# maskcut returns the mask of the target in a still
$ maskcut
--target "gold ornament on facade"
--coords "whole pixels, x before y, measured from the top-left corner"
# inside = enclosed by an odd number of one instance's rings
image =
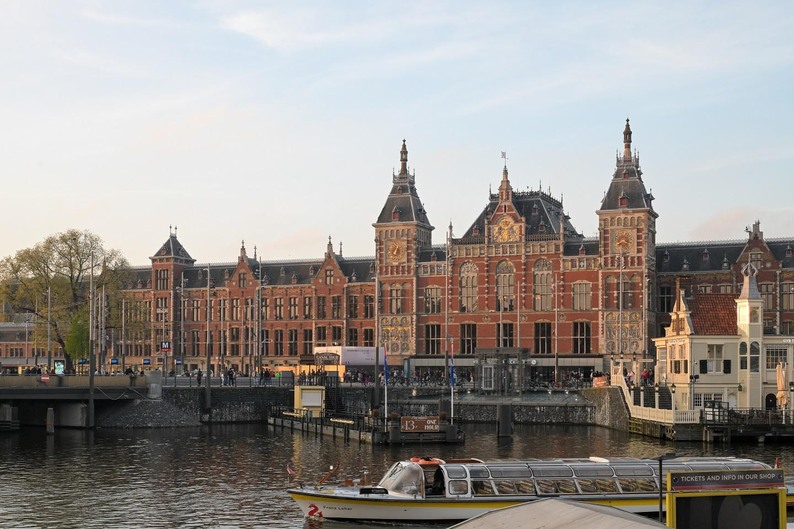
[[[496,225],[493,229],[493,236],[495,241],[500,243],[513,242],[517,241],[519,238],[519,229],[511,219],[507,217],[503,217]]]

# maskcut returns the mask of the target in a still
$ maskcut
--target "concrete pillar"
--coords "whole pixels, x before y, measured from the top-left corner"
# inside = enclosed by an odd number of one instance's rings
[[[54,419],[54,410],[52,407],[48,407],[46,414],[46,430],[48,434],[53,434],[55,430]]]
[[[497,437],[507,437],[511,436],[513,432],[512,419],[512,406],[509,404],[497,404]]]

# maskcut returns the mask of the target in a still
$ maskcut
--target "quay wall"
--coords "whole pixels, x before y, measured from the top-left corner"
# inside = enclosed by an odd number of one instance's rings
[[[97,427],[142,428],[197,426],[203,423],[252,423],[265,422],[274,407],[292,407],[294,393],[292,387],[260,387],[212,388],[212,410],[210,415],[204,408],[204,388],[163,387],[161,400],[142,400],[97,408]],[[514,423],[595,425],[624,430],[628,429],[628,411],[618,390],[614,388],[596,388],[565,394],[561,392],[530,394],[515,398],[468,394],[456,398],[454,405],[455,420],[462,422],[496,422],[498,405],[511,404],[511,416]],[[437,415],[441,412],[450,413],[449,395],[440,388],[389,388],[388,411],[404,415]],[[348,413],[365,414],[369,412],[374,391],[372,387],[344,387],[338,393],[338,402]],[[380,407],[385,407],[381,394]]]

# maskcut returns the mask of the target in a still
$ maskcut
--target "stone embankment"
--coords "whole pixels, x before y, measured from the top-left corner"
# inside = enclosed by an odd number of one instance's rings
[[[291,407],[293,403],[293,391],[290,387],[212,388],[212,409],[210,414],[204,407],[204,388],[175,388],[163,387],[161,400],[143,400],[109,406],[97,410],[97,426],[101,428],[148,428],[193,427],[208,423],[254,423],[265,422],[273,407]],[[462,422],[496,422],[498,405],[510,404],[512,419],[515,423],[596,425],[623,430],[628,429],[628,410],[617,388],[598,388],[572,392],[535,392],[517,396],[496,397],[464,392],[455,396],[454,415],[456,420]],[[389,390],[389,410],[404,415],[433,415],[453,412],[448,393],[441,388],[395,388]],[[338,391],[338,403],[347,413],[364,414],[369,413],[373,396],[373,388],[345,387]],[[381,407],[385,404],[381,395]]]

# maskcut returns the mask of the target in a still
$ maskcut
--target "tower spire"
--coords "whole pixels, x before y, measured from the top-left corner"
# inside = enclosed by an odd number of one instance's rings
[[[627,117],[623,135],[624,135],[624,150],[623,155],[624,161],[631,161],[631,141],[632,132],[630,126],[629,118]]]
[[[402,146],[400,153],[400,175],[408,175],[408,166],[407,168],[408,161],[408,152],[405,139],[403,139]]]

